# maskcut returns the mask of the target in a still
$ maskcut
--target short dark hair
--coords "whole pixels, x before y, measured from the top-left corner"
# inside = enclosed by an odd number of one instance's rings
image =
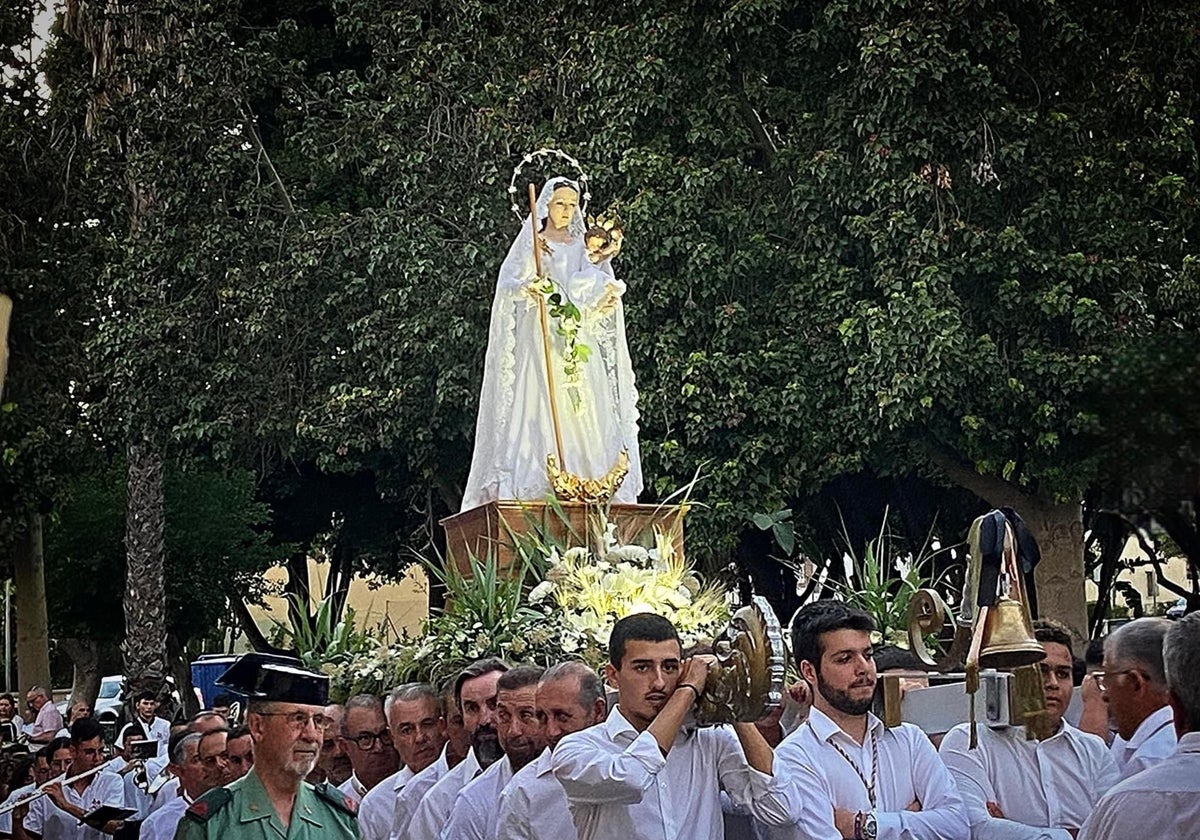
[[[95,719],[89,718],[79,718],[70,724],[70,745],[75,746],[98,737],[103,739],[103,730],[101,726]]]
[[[805,605],[797,611],[792,620],[792,647],[797,670],[803,661],[809,661],[819,672],[822,653],[820,637],[826,633],[847,629],[871,633],[877,629],[873,617],[867,612],[850,606],[844,602],[830,599],[823,599]]]
[[[48,762],[52,761],[54,753],[62,749],[69,749],[73,743],[70,738],[61,736],[53,738],[39,753],[40,756],[42,753]]]
[[[133,700],[135,704],[140,702],[143,700],[157,700],[157,694],[151,691],[140,691],[134,695]]]
[[[1104,656],[1104,638],[1100,638],[1089,641],[1085,649],[1084,660],[1088,667],[1096,666],[1102,668]]]
[[[1070,654],[1074,656],[1071,633],[1063,623],[1050,619],[1039,619],[1033,623],[1034,634],[1037,641],[1043,643],[1056,643],[1065,646]]]
[[[513,691],[537,685],[544,673],[544,669],[538,666],[524,665],[519,665],[504,673],[500,678],[497,684],[497,690]]]
[[[463,684],[468,681],[497,671],[503,673],[508,671],[510,666],[501,659],[493,657],[477,660],[465,666],[455,679],[454,684],[454,699],[456,707],[462,711],[461,691]]]
[[[12,704],[16,705],[16,701],[14,696],[10,693],[0,693],[0,700],[7,700]]]
[[[227,743],[236,739],[248,736],[251,734],[249,728],[244,725],[239,725],[230,730],[227,735]]]
[[[219,693],[214,696],[209,709],[214,709],[218,707],[227,708],[231,706],[234,701],[233,696],[227,693]]]
[[[609,641],[609,660],[615,668],[620,669],[625,653],[628,641],[640,641],[657,642],[674,641],[680,645],[682,656],[682,644],[675,626],[665,617],[652,613],[637,613],[618,620],[611,631]]]

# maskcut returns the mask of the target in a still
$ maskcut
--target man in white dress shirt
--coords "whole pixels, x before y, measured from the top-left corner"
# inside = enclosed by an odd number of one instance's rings
[[[160,704],[155,694],[149,691],[140,693],[135,697],[134,708],[136,715],[134,721],[143,731],[145,739],[158,742],[158,758],[167,758],[171,726],[168,720],[156,716]]]
[[[446,773],[425,793],[408,825],[405,840],[439,840],[450,816],[455,799],[463,787],[502,757],[495,721],[498,682],[501,675],[509,670],[508,665],[498,659],[490,658],[470,663],[455,680],[455,699],[463,714],[464,726],[471,735],[471,748],[465,759]]]
[[[1200,613],[1193,613],[1174,622],[1164,641],[1164,658],[1169,704],[1173,711],[1173,725],[1178,737],[1177,749],[1174,754],[1112,788],[1101,800],[1079,834],[1080,840],[1128,840],[1136,838],[1194,838],[1200,835]]]
[[[1073,655],[1069,630],[1056,622],[1040,621],[1035,624],[1035,636],[1047,652],[1041,666],[1049,728],[1056,733],[1043,741],[1027,740],[1024,726],[978,727],[978,746],[969,748],[970,723],[955,726],[942,741],[939,752],[954,777],[965,805],[973,840],[1072,840],[1101,796],[1118,780],[1118,771],[1106,744],[1097,736],[1082,732],[1062,719],[1071,698]]]
[[[407,783],[417,774],[436,762],[445,744],[445,725],[437,692],[431,685],[424,683],[409,683],[398,687],[390,693],[385,704],[385,714],[401,764],[400,770],[380,782],[363,799],[358,812],[359,829],[363,840],[388,840],[391,834],[397,800]]]
[[[684,730],[684,720],[703,692],[709,670],[717,663],[712,656],[696,656],[684,661],[678,635],[670,620],[644,612],[618,620],[610,635],[606,680],[618,690],[618,702],[604,723],[563,737],[552,754],[552,769],[567,794],[579,840],[717,840],[724,838],[720,790],[764,822],[778,824],[790,820],[780,778],[772,775],[772,751],[753,723]]]
[[[82,825],[81,821],[85,815],[104,805],[125,807],[123,780],[118,774],[102,771],[66,786],[59,782],[52,782],[47,789],[47,795],[33,801],[28,807],[28,813],[21,819],[18,811],[14,815],[14,836],[36,838],[47,840],[98,840],[115,831],[119,823],[111,821],[100,827]],[[70,740],[56,739],[51,744],[51,773],[55,775],[66,773],[74,776],[96,768],[103,760],[103,733],[99,724],[89,717],[72,723]]]
[[[514,774],[530,764],[545,748],[544,730],[538,717],[536,699],[538,683],[544,670],[533,666],[518,666],[503,674],[497,682],[496,717],[497,734],[504,756],[476,778],[466,784],[456,797],[451,814],[443,833],[443,838],[458,840],[491,840],[495,837],[500,796]]]
[[[1116,629],[1105,641],[1104,670],[1092,676],[1101,689],[1117,733],[1111,748],[1122,778],[1128,778],[1174,753],[1177,740],[1173,726],[1173,716],[1169,705],[1163,665],[1163,641],[1173,622],[1164,618],[1142,618]]]
[[[445,746],[435,762],[414,776],[402,789],[396,799],[391,835],[391,840],[407,840],[409,823],[425,795],[440,779],[464,760],[471,750],[470,733],[466,730],[462,712],[455,700],[455,680],[451,680],[442,691],[440,701],[446,736]]]
[[[172,742],[169,746],[170,770],[179,781],[179,794],[144,820],[140,829],[140,840],[173,840],[179,822],[187,809],[198,798],[211,789],[224,783],[223,777],[216,765],[206,765],[200,751],[202,740],[207,738],[211,740],[224,737],[222,732],[205,734],[185,730],[172,736]]]
[[[547,747],[535,761],[518,771],[501,793],[497,818],[496,840],[576,840],[577,835],[564,790],[553,774],[552,752],[563,737],[603,722],[607,714],[604,684],[596,672],[583,662],[564,662],[547,669],[537,686],[536,709]]]
[[[381,699],[375,695],[363,694],[349,698],[345,703],[339,742],[353,769],[352,775],[339,786],[339,790],[356,803],[360,803],[367,792],[374,788],[379,782],[398,771],[400,764],[387,723]]]
[[[877,678],[870,633],[876,630],[873,617],[840,601],[824,600],[805,605],[792,620],[792,647],[798,670],[812,691],[812,705],[807,721],[784,740],[775,753],[775,774],[788,780],[788,798],[795,824],[784,829],[771,829],[771,838],[804,838],[808,840],[839,840],[843,838],[894,840],[967,840],[970,831],[963,803],[955,782],[926,735],[911,723],[888,728],[870,712]]]

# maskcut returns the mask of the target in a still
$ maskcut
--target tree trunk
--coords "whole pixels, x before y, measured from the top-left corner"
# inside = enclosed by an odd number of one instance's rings
[[[49,643],[45,588],[42,525],[41,515],[34,514],[29,519],[25,533],[17,542],[14,558],[15,609],[16,623],[16,648],[18,691],[23,693],[35,685],[52,689],[49,659]]]
[[[127,571],[124,604],[126,634],[122,649],[127,699],[140,691],[159,692],[166,673],[165,589],[164,580],[164,499],[163,464],[161,456],[145,444],[128,447],[128,473],[126,535]]]
[[[93,709],[100,689],[102,675],[102,665],[99,645],[93,640],[81,638],[64,638],[57,641],[58,646],[72,661],[74,672],[71,694],[72,703],[82,699]]]

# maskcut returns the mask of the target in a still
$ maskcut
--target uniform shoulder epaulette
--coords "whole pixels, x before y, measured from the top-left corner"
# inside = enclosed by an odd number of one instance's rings
[[[233,793],[222,786],[209,791],[199,798],[185,811],[185,815],[194,821],[201,823],[207,822],[212,816],[230,803],[233,798]]]
[[[350,816],[357,817],[358,803],[353,799],[345,794],[335,786],[330,785],[327,781],[314,786],[316,793],[323,799]]]

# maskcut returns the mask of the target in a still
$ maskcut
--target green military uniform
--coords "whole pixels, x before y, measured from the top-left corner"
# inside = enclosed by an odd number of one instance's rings
[[[255,771],[251,769],[246,775],[225,787],[211,790],[199,799],[186,811],[177,828],[174,840],[323,840],[347,840],[360,837],[355,803],[335,788],[324,784],[315,787],[303,781],[296,797],[289,828],[285,829]]]

